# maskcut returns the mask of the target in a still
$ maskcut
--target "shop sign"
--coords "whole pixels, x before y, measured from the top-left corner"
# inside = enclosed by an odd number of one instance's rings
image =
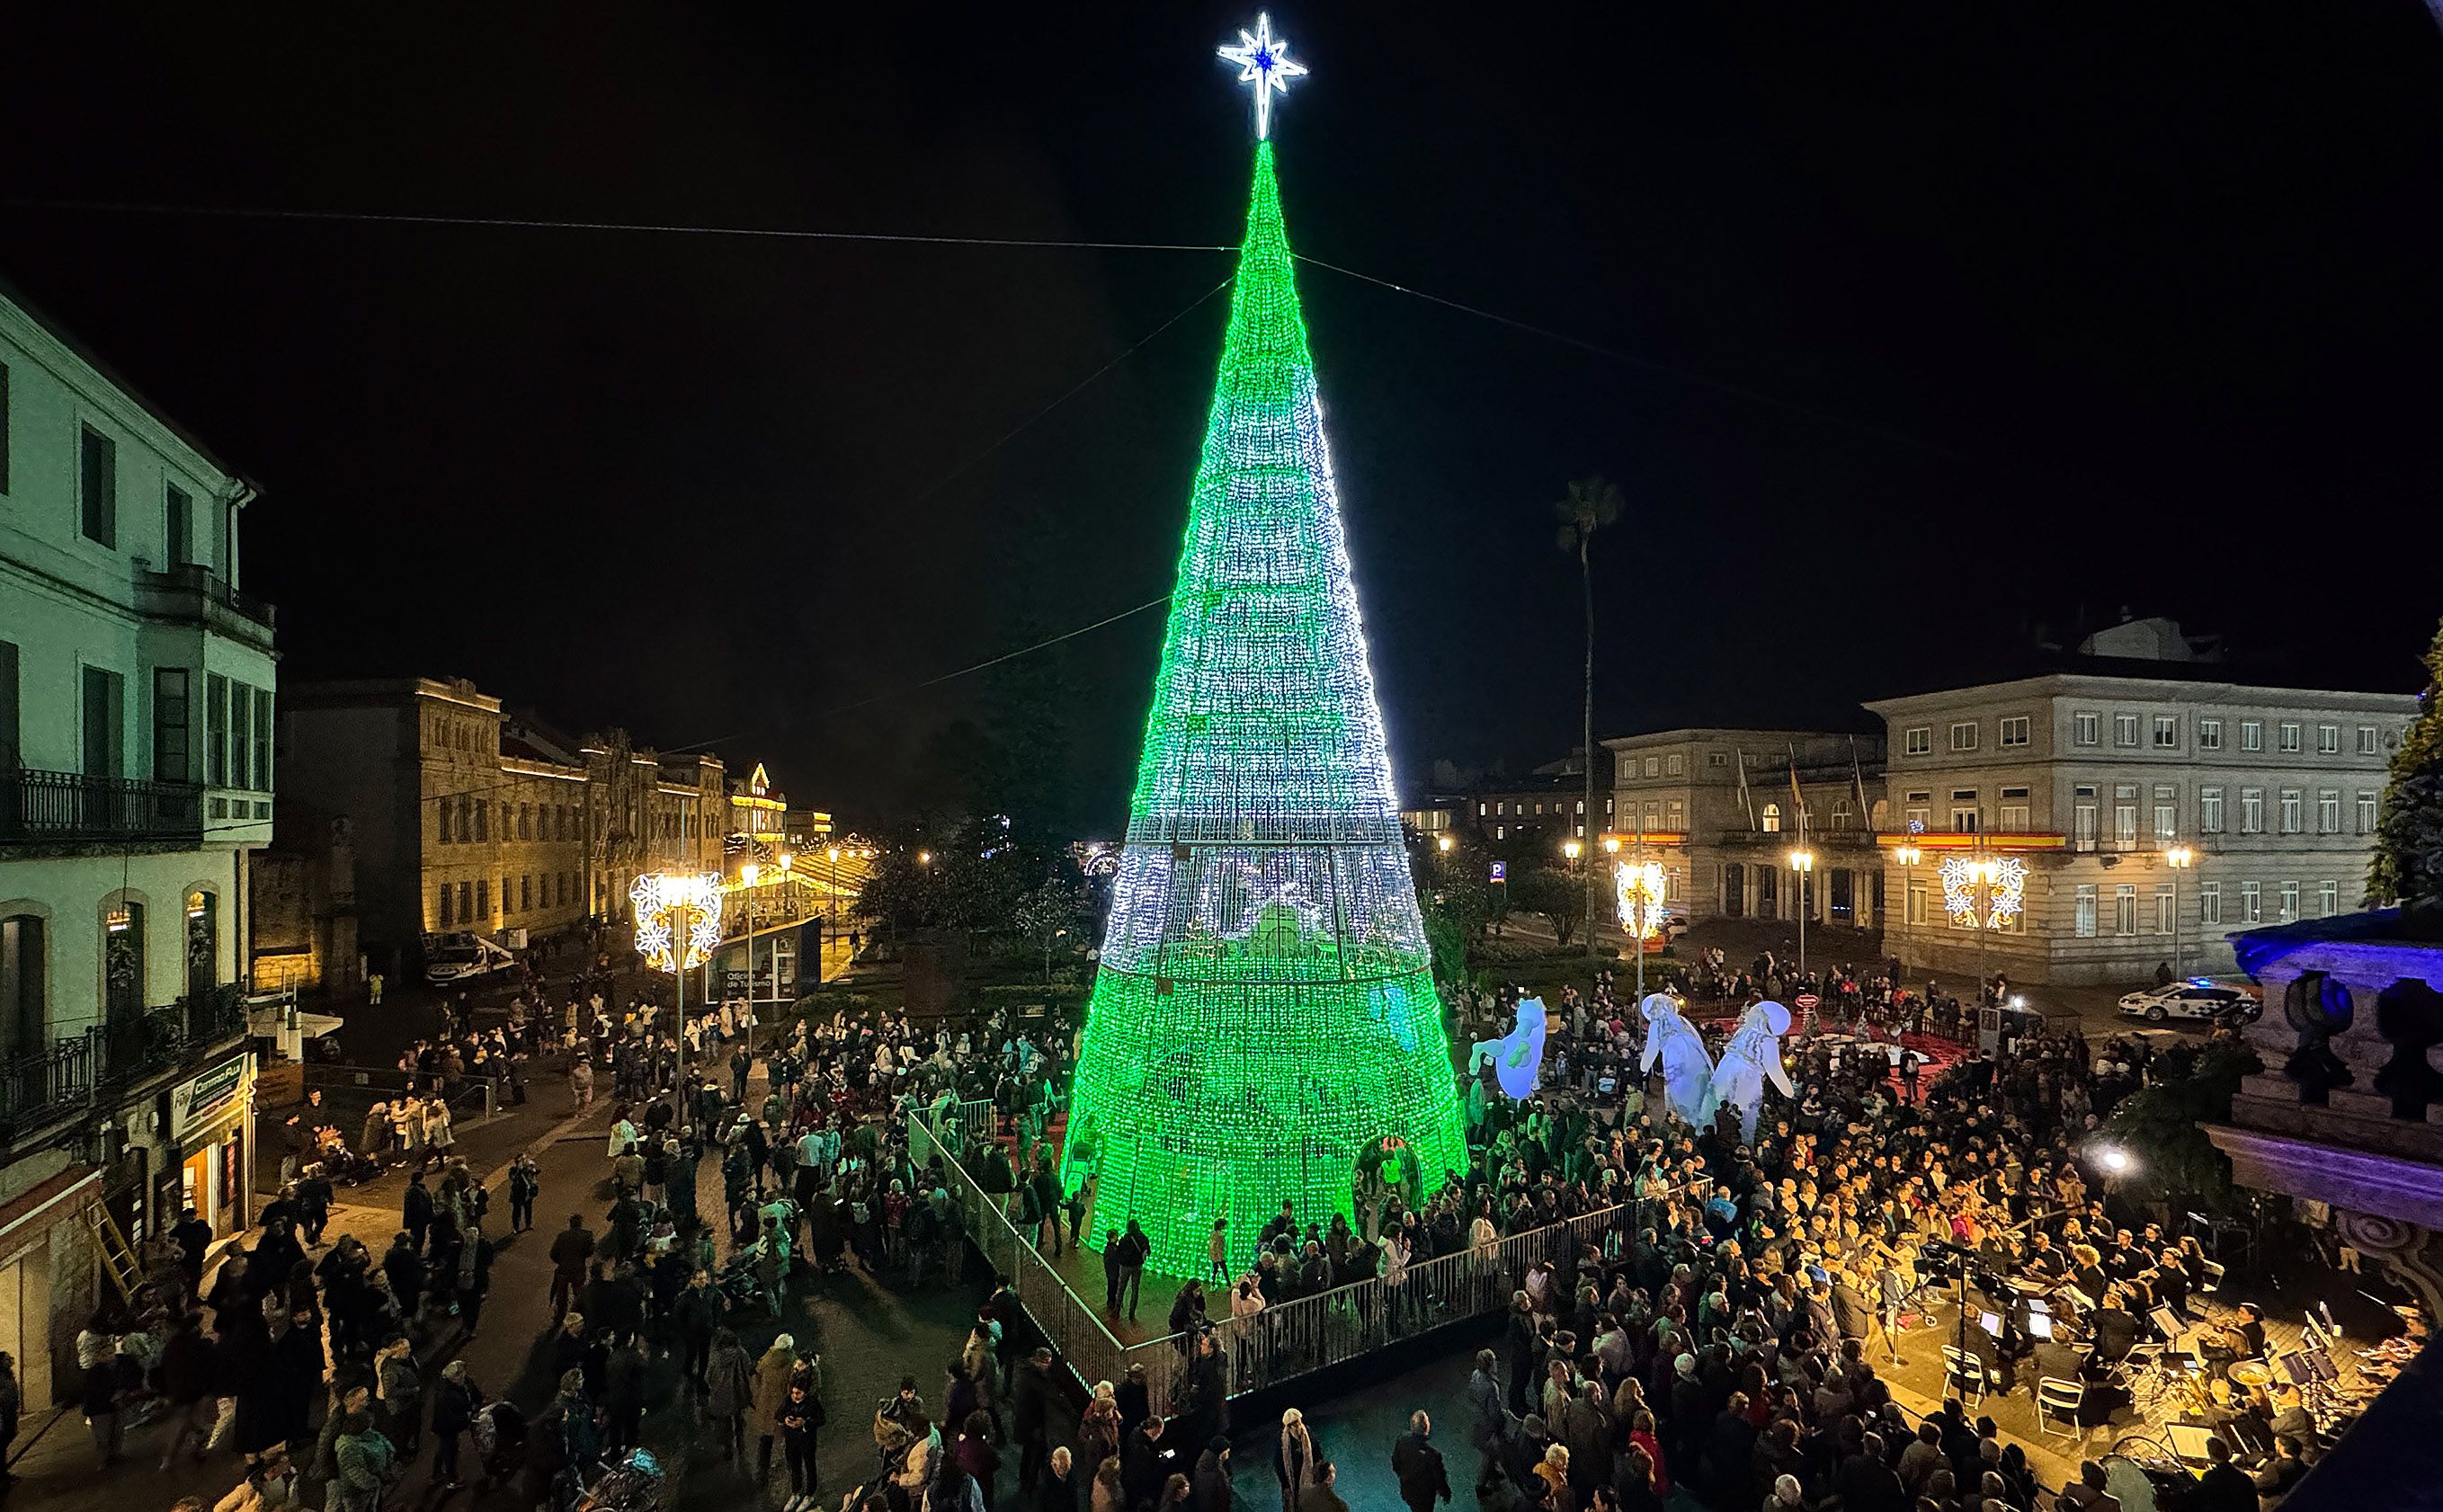
[[[244,1093],[250,1056],[242,1053],[174,1087],[170,1094],[172,1138],[183,1141],[193,1130],[225,1115]]]

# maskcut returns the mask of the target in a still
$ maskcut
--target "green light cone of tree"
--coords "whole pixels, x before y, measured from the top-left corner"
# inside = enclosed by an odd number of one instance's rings
[[[1102,955],[1083,1037],[1070,1124],[1070,1181],[1096,1174],[1094,1240],[1134,1216],[1151,1238],[1156,1269],[1203,1274],[1213,1220],[1226,1217],[1234,1264],[1286,1198],[1303,1224],[1351,1211],[1361,1171],[1372,1192],[1386,1153],[1427,1193],[1464,1162],[1461,1122],[1423,924],[1411,883],[1268,142],[1258,144],[1247,229]]]

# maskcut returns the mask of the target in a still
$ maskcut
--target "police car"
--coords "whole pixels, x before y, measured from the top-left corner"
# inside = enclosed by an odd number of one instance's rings
[[[2119,1013],[2158,1024],[2176,1018],[2246,1024],[2257,1018],[2263,1007],[2253,992],[2240,987],[2215,984],[2204,977],[2195,977],[2167,986],[2130,993],[2119,998]]]

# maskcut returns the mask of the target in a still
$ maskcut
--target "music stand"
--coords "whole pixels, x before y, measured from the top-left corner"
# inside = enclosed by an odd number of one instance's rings
[[[2168,1305],[2158,1305],[2148,1313],[2148,1319],[2168,1341],[2176,1341],[2183,1330],[2180,1320]]]

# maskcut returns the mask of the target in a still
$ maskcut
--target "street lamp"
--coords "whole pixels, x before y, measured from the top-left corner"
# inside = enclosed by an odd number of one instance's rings
[[[1583,847],[1582,843],[1575,838],[1564,841],[1562,847],[1564,855],[1572,865],[1573,869],[1582,853]]]
[[[1437,847],[1440,852],[1447,854],[1454,848],[1454,838],[1450,835],[1444,834],[1438,837],[1437,842]]]
[[[2182,925],[2179,892],[2179,873],[2192,867],[2195,862],[2193,848],[2180,843],[2166,847],[2162,856],[2173,872],[2173,966],[2176,978],[2183,975],[2184,962],[2182,958]]]
[[[917,860],[920,865],[930,865],[932,859],[930,850],[920,850]]]
[[[1809,903],[1809,879],[1816,860],[1810,849],[1797,848],[1788,854],[1788,863],[1791,870],[1797,874],[1796,896],[1798,918],[1798,974],[1803,983],[1806,974],[1805,936]]]
[[[1903,868],[1903,885],[1901,890],[1902,934],[1915,922],[1909,916],[1910,901],[1913,894],[1913,868],[1921,859],[1921,849],[1914,845],[1904,844],[1894,847],[1894,857]]]
[[[1644,994],[1644,942],[1658,928],[1658,909],[1665,896],[1667,881],[1662,865],[1650,862],[1623,862],[1614,864],[1615,884],[1620,920],[1636,957],[1637,995],[1641,1002]]]
[[[1622,849],[1622,843],[1618,835],[1607,833],[1602,838],[1602,847],[1607,853],[1615,855]]]
[[[707,962],[719,942],[722,898],[719,873],[640,873],[630,889],[634,921],[634,944],[648,970],[671,972],[674,981],[677,1073],[683,1122],[685,1119],[686,1034],[685,973]]]

